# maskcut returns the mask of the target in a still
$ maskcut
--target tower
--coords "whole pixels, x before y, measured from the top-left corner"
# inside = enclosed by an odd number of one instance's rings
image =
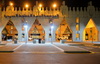
[[[2,7],[5,6],[5,0],[2,0]]]

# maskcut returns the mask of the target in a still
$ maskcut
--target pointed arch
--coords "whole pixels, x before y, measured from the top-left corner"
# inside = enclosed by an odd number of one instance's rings
[[[11,20],[9,20],[6,25],[2,31],[2,37],[3,41],[11,40],[12,42],[15,38],[18,39],[18,32],[16,28]]]
[[[39,19],[36,19],[29,31],[29,38],[30,40],[35,39],[44,39],[45,35],[45,32],[41,24],[38,20]]]
[[[72,31],[65,19],[63,19],[61,23],[60,24],[60,25],[56,31],[56,39],[58,40],[62,39],[66,39],[68,41],[72,41]]]
[[[98,31],[97,27],[92,18],[91,17],[85,28],[83,34],[83,41],[98,41]]]

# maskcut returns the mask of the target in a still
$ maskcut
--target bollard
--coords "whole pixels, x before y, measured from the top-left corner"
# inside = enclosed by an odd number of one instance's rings
[[[17,44],[17,39],[15,39],[14,42],[14,44]]]
[[[33,40],[33,44],[37,43],[36,42],[36,40]]]
[[[63,39],[64,40],[62,40],[59,42],[63,44],[67,41]]]
[[[45,40],[42,40],[41,43],[44,44],[45,44]]]

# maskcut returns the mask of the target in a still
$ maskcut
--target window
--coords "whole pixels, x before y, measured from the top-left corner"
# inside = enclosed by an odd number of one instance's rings
[[[80,37],[80,32],[79,34],[80,28],[80,24],[78,16],[76,19],[76,33],[77,31],[76,35],[76,39],[79,39]]]
[[[76,34],[76,38],[79,38],[80,34]]]
[[[79,23],[79,18],[76,18],[76,23]]]
[[[77,23],[76,27],[76,31],[79,31],[79,27],[80,27]]]

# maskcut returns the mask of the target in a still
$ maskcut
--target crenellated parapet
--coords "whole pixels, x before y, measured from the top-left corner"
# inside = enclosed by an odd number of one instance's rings
[[[92,1],[90,1],[88,6],[86,7],[67,7],[67,5],[65,5],[63,1],[62,5],[63,4],[60,8],[62,15],[68,17],[100,17],[100,8],[98,8],[92,5]]]
[[[55,9],[57,8],[51,9],[53,8],[49,8],[45,7],[47,8],[41,7],[40,8],[37,1],[36,4],[33,8],[26,8],[22,7],[24,8],[19,7],[19,8],[11,6],[7,6],[6,8],[0,8],[0,12],[2,17],[38,17],[36,16],[43,17],[57,17],[61,16],[60,9],[59,8]]]
[[[0,9],[0,19],[2,15],[1,16],[2,11],[1,10],[1,6]]]
[[[66,17],[99,17],[100,15],[100,8],[95,7],[93,6],[91,1],[90,1],[88,6],[86,7],[68,7],[65,3],[65,1],[63,1],[62,5],[60,7],[56,8],[47,8],[49,7],[43,8],[45,7],[39,7],[38,2],[36,2],[36,5],[32,8],[23,8],[19,7],[19,8],[11,6],[7,6],[6,8],[0,8],[0,13],[1,17],[10,17],[8,16],[15,17],[36,17],[38,16],[41,17],[39,16],[44,17],[52,17],[50,16],[55,17],[59,17],[57,16],[61,17],[65,16]]]
[[[28,9],[24,8],[19,7],[19,8],[8,6],[5,10],[4,8],[2,12],[3,16],[2,14],[3,17],[8,16],[18,16],[16,17],[23,16],[56,16],[60,15],[60,10],[56,9],[58,10],[52,10],[54,9],[46,10],[48,9],[44,10],[43,6],[42,8],[33,7],[32,9],[30,8],[31,9],[27,8]]]

